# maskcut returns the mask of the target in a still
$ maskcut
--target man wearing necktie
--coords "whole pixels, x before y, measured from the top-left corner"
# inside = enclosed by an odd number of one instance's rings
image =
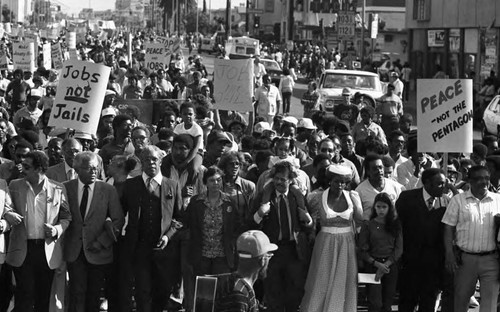
[[[48,178],[61,183],[72,180],[77,178],[77,174],[74,168],[73,164],[75,156],[82,151],[82,147],[81,143],[77,139],[70,138],[63,141],[62,146],[64,161],[56,165],[49,167],[46,174]]]
[[[163,311],[164,306],[176,281],[165,273],[169,265],[168,261],[171,251],[167,246],[171,240],[176,238],[175,233],[183,226],[174,219],[179,219],[180,209],[182,205],[182,198],[179,184],[175,181],[162,176],[160,169],[161,163],[165,153],[156,146],[148,145],[143,150],[140,155],[142,167],[142,174],[126,181],[121,201],[124,211],[128,216],[128,222],[126,226],[123,248],[123,259],[129,261],[123,267],[122,277],[127,275],[130,269],[135,276],[135,296],[138,312]],[[129,311],[131,292],[129,281],[124,281],[121,286],[125,288],[121,295],[125,305],[121,311]]]
[[[441,221],[450,197],[443,193],[448,186],[456,193],[456,189],[447,182],[444,172],[440,169],[430,168],[422,172],[422,178],[423,187],[402,192],[395,204],[402,225],[403,237],[403,249],[400,278],[404,282],[400,284],[400,294],[399,311],[405,312],[414,311],[415,307],[419,305],[419,312],[434,311],[439,292],[443,290],[441,306],[442,312],[453,311],[453,295],[452,276],[444,274],[444,263],[443,226]]]
[[[296,196],[303,196],[297,192],[290,191],[290,185],[296,175],[290,162],[283,161],[275,164],[270,173],[272,186],[272,191],[269,202],[263,202],[263,192],[257,195],[255,211],[253,218],[256,226],[260,229],[270,238],[271,242],[279,246],[269,264],[268,274],[265,284],[266,301],[270,312],[278,311],[295,312],[298,308],[303,295],[308,259],[304,255],[308,247],[304,240],[299,239],[299,233],[305,231],[307,227],[313,226],[311,220],[305,225],[302,221],[304,212],[298,207]]]
[[[97,180],[99,165],[96,153],[86,151],[77,154],[73,161],[73,166],[79,177],[64,183],[68,193],[68,200],[73,220],[67,230],[64,247],[64,257],[68,264],[70,297],[69,304],[69,312],[99,311],[101,289],[105,287],[105,276],[114,258],[113,247],[124,223],[124,216],[116,189],[111,185]]]

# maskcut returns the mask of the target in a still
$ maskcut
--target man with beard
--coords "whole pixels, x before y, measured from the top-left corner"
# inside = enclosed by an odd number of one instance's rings
[[[64,160],[62,151],[62,147],[63,139],[58,137],[51,139],[48,144],[47,151],[47,155],[49,158],[49,166],[53,166],[63,162]]]
[[[22,162],[25,157],[29,152],[33,151],[33,146],[27,141],[21,138],[20,138],[15,146],[13,158],[14,162],[5,162],[0,165],[0,179],[5,179],[9,184],[12,180],[24,177],[24,174],[22,168]]]
[[[114,137],[112,141],[103,146],[99,152],[99,156],[101,156],[106,171],[107,173],[107,168],[113,156],[117,155],[128,154],[132,154],[134,150],[133,145],[131,141],[131,137],[133,125],[131,116],[126,115],[117,115],[113,120],[112,124],[113,128],[113,135]]]
[[[260,231],[253,230],[242,233],[237,240],[236,244],[239,257],[238,268],[235,272],[227,274],[218,275],[217,297],[215,305],[216,311],[223,312],[229,311],[250,312],[258,311],[258,304],[253,287],[258,278],[265,278],[267,275],[267,271],[270,259],[278,248],[277,244],[272,244],[266,234]]]

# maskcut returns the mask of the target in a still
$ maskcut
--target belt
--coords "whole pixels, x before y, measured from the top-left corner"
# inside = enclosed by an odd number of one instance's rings
[[[353,232],[352,227],[339,227],[327,226],[321,228],[321,232],[323,232],[331,234],[336,234],[351,233]]]
[[[27,242],[28,244],[35,245],[41,245],[45,244],[45,239],[28,239]]]
[[[497,250],[493,250],[484,252],[476,252],[478,253],[472,252],[468,252],[461,249],[459,250],[464,253],[469,255],[482,256],[491,255],[497,253]]]

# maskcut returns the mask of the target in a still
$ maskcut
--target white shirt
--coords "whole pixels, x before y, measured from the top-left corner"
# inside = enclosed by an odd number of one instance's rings
[[[46,214],[47,210],[47,178],[45,178],[43,184],[41,191],[36,195],[30,183],[26,179],[25,182],[28,186],[28,191],[26,195],[26,223],[27,239],[44,239],[45,237],[44,224],[48,221],[46,220],[47,216]]]
[[[394,204],[399,197],[404,188],[401,184],[388,178],[384,178],[385,184],[383,189],[380,193],[375,187],[373,187],[367,178],[357,186],[356,191],[360,197],[363,209],[363,220],[370,220],[375,198],[378,194],[383,192],[388,194]]]
[[[143,172],[142,175],[143,180],[146,187],[147,188],[149,187],[148,184],[150,178],[151,180],[151,183],[153,183],[155,195],[159,195],[160,194],[158,188],[162,183],[163,177],[161,173],[161,171],[159,171],[158,174],[151,179],[146,173]]]
[[[75,179],[79,176],[78,175],[75,170],[66,163],[66,161],[64,161],[64,164],[66,176],[68,181],[74,179]]]
[[[272,116],[276,115],[276,113],[278,108],[276,103],[281,102],[281,95],[277,87],[272,84],[269,86],[269,90],[263,86],[259,87],[256,91],[255,100],[258,101],[257,111],[257,115],[262,116],[268,116],[268,115]]]
[[[89,187],[88,192],[88,197],[87,204],[85,212],[85,216],[86,216],[90,207],[92,201],[95,185],[95,183],[88,184]],[[79,178],[78,180],[78,200],[79,206],[80,206],[83,196],[84,189],[85,185]]]
[[[398,95],[401,99],[402,97],[404,86],[404,84],[401,80],[397,79],[393,82],[393,84],[395,87],[394,94]]]
[[[203,150],[204,146],[203,135],[203,129],[195,122],[194,121],[190,129],[185,129],[184,122],[183,122],[179,124],[174,128],[174,133],[177,134],[188,134],[192,136],[193,138],[200,137],[200,141],[197,147],[194,147],[198,150]]]

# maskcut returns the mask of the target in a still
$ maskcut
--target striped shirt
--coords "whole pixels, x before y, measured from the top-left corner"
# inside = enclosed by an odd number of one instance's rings
[[[215,307],[215,311],[220,312],[259,312],[258,303],[255,297],[255,293],[251,285],[250,285],[235,273],[223,274],[217,276],[218,278],[216,298]]]
[[[493,251],[496,247],[496,241],[494,235],[494,215],[500,213],[500,194],[493,193],[488,191],[485,197],[481,200],[477,199],[470,190],[463,193],[458,194],[453,197],[448,205],[442,220],[443,224],[456,227],[456,243],[459,248],[467,252],[471,252],[475,253]]]

